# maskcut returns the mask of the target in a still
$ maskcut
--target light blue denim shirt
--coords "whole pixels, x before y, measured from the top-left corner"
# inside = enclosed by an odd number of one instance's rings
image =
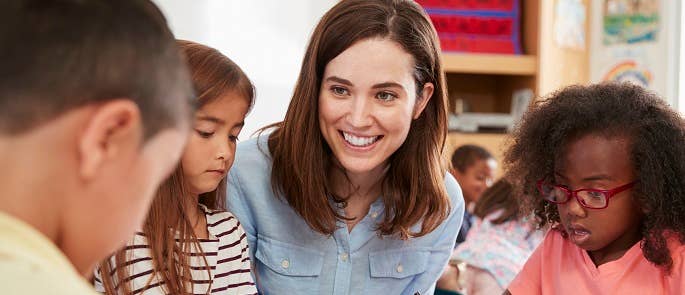
[[[422,237],[405,240],[388,237],[380,238],[375,229],[376,223],[382,221],[384,206],[380,199],[372,204],[368,214],[349,232],[344,222],[338,221],[339,227],[331,237],[312,230],[300,216],[281,198],[274,195],[270,181],[272,163],[266,142],[269,135],[263,135],[256,139],[252,139],[238,145],[235,162],[229,174],[227,203],[229,209],[238,219],[246,232],[252,260],[256,266],[258,287],[261,294],[380,294],[388,295],[405,294],[434,294],[435,283],[447,262],[453,249],[457,234],[461,226],[464,208],[464,203],[460,188],[454,178],[447,173],[445,184],[451,200],[451,211],[448,218],[432,232]]]

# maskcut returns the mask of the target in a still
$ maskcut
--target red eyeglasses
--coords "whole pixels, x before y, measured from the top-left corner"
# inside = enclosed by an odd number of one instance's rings
[[[537,183],[537,188],[542,197],[547,201],[556,204],[563,204],[568,202],[573,197],[575,197],[581,206],[591,209],[603,209],[607,207],[610,198],[619,193],[633,187],[638,182],[636,181],[608,190],[583,188],[575,190],[569,190],[568,188],[554,184],[547,183],[540,179]]]

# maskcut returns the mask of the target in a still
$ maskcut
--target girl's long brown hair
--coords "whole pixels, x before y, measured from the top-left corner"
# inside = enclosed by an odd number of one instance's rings
[[[184,185],[182,169],[180,163],[174,173],[160,186],[143,227],[143,232],[148,242],[154,270],[151,278],[157,277],[162,283],[161,287],[169,294],[192,294],[193,287],[189,253],[194,249],[202,251],[187,212],[188,208],[194,208],[194,200],[188,197]],[[249,100],[250,107],[254,101],[254,86],[238,66],[215,49],[189,41],[177,40],[178,44],[185,55],[192,76],[199,108],[229,91],[234,91]],[[132,294],[130,282],[124,281],[131,275],[125,265],[128,252],[124,249],[114,253],[114,266],[109,259],[100,263],[100,271],[104,288],[107,294]],[[226,179],[223,179],[214,191],[204,193],[199,196],[199,202],[211,210],[225,210]],[[210,271],[206,258],[202,256],[208,273]]]
[[[514,195],[514,191],[512,186],[506,179],[502,178],[496,182],[490,187],[486,189],[476,203],[473,214],[483,219],[490,214],[502,209],[502,213],[495,219],[491,221],[494,224],[500,224],[510,220],[519,219],[520,215],[519,210],[518,198]]]
[[[384,38],[398,43],[413,56],[415,66],[413,75],[416,82],[418,97],[426,83],[434,83],[434,92],[421,116],[412,122],[406,141],[390,158],[390,165],[383,180],[383,201],[386,209],[383,221],[377,228],[381,235],[398,235],[402,238],[424,235],[432,231],[445,220],[450,210],[450,203],[445,189],[444,178],[447,167],[444,155],[444,145],[447,132],[447,99],[439,45],[434,27],[421,7],[412,1],[394,0],[342,0],[325,14],[315,29],[307,48],[298,80],[284,121],[274,125],[277,129],[269,136],[269,149],[273,158],[272,185],[274,191],[282,194],[289,204],[308,224],[313,230],[326,234],[333,234],[337,219],[343,219],[331,205],[327,196],[331,196],[339,200],[347,196],[334,196],[329,178],[329,170],[334,164],[331,151],[321,134],[318,118],[318,97],[324,69],[330,61],[356,42],[371,38]],[[419,232],[410,232],[410,226],[423,222]]]

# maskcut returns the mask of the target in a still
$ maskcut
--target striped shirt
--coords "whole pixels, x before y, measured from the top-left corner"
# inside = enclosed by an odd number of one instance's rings
[[[189,257],[193,284],[193,294],[257,294],[256,288],[252,278],[248,246],[245,233],[239,222],[231,213],[224,211],[213,211],[201,206],[205,212],[209,239],[199,239],[199,244],[205,254],[207,265],[197,248],[192,247]],[[133,294],[166,294],[163,283],[159,277],[154,274],[151,255],[147,239],[143,233],[137,233],[131,242],[126,245],[125,249],[127,256],[125,264],[128,268],[129,274],[125,281],[130,282]],[[104,292],[99,268],[95,272],[95,289],[100,292]],[[119,283],[114,270],[109,274],[117,287]],[[116,264],[113,256],[111,257],[112,265]],[[207,273],[206,264],[210,269],[210,274]]]

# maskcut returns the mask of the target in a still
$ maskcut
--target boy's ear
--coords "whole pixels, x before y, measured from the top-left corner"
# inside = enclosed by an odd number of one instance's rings
[[[432,95],[434,91],[434,87],[433,83],[428,82],[430,83],[425,83],[421,93],[421,96],[417,98],[414,108],[413,120],[414,119],[418,119],[427,105],[432,96]]]
[[[107,102],[97,106],[86,123],[85,129],[79,139],[78,148],[80,162],[79,163],[79,169],[81,176],[85,179],[91,179],[96,176],[106,161],[127,149],[132,147],[137,148],[142,138],[142,129],[140,126],[140,112],[138,107],[133,101],[122,99]]]

